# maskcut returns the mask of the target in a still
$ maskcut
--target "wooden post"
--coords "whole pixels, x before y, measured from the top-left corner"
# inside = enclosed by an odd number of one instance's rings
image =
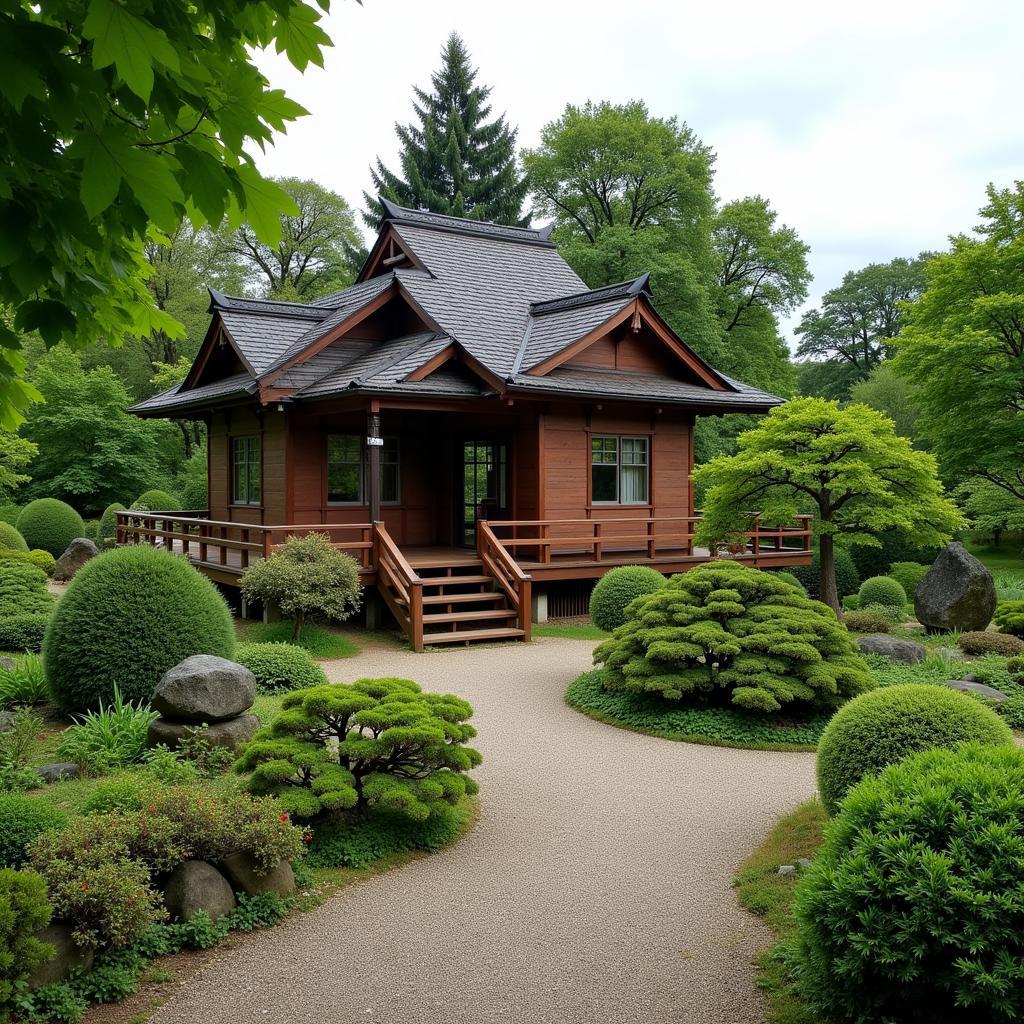
[[[598,562],[602,560],[602,547],[600,539],[602,532],[602,525],[600,521],[593,521],[594,535],[593,559]]]
[[[413,580],[409,587],[409,618],[412,631],[411,642],[412,649],[419,654],[424,650],[423,594],[422,580]]]
[[[381,520],[380,476],[380,451],[383,444],[383,439],[380,434],[380,418],[379,411],[371,407],[371,411],[368,416],[367,431],[367,442],[369,458],[369,510],[371,522],[377,522]]]

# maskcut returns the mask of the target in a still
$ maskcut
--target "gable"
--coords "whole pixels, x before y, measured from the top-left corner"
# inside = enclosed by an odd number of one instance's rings
[[[394,227],[389,225],[378,237],[357,277],[358,284],[398,269],[415,269],[430,273],[413,251],[402,239]]]

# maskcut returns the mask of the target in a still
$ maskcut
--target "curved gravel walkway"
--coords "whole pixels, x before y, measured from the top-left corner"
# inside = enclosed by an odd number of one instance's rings
[[[738,908],[730,882],[733,871],[779,816],[814,793],[813,754],[745,751],[676,743],[620,730],[589,719],[563,705],[563,689],[588,663],[592,643],[546,638],[532,644],[464,649],[425,654],[380,649],[325,666],[334,681],[389,674],[414,678],[428,689],[454,692],[472,701],[485,763],[475,774],[481,784],[482,816],[476,828],[455,846],[348,889],[313,911],[212,956],[200,973],[183,984],[151,1019],[162,1024],[241,1024],[261,1020],[294,1024],[666,1024],[752,1024],[763,1021],[763,999],[754,984],[753,956],[771,940],[764,926]]]

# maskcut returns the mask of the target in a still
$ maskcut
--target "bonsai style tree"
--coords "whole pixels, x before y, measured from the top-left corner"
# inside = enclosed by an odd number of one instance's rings
[[[631,603],[626,622],[595,650],[594,661],[605,665],[605,687],[641,693],[655,693],[667,699],[726,705],[763,713],[777,712],[785,705],[831,708],[875,686],[863,660],[856,653],[849,635],[831,610],[775,575],[723,559],[673,577],[664,587]]]
[[[836,611],[840,608],[835,576],[835,541],[838,536],[848,543],[879,547],[878,534],[889,531],[909,535],[920,546],[944,544],[965,522],[957,508],[943,495],[933,455],[913,449],[909,440],[896,434],[892,420],[867,406],[856,404],[841,408],[838,402],[802,397],[774,409],[757,427],[740,435],[736,454],[718,457],[696,470],[693,478],[707,488],[704,517],[697,537],[704,543],[714,543],[740,535],[750,510],[759,508],[766,522],[785,522],[799,512],[813,511],[820,550],[820,592],[822,600]]]
[[[319,616],[342,622],[360,608],[362,598],[357,565],[352,557],[334,549],[327,534],[313,533],[303,537],[289,536],[282,548],[266,559],[254,563],[241,576],[240,584],[243,597],[248,601],[277,605],[281,614],[293,622],[293,641],[300,639],[303,626],[308,617]]]
[[[282,700],[283,712],[248,744],[235,770],[250,773],[248,788],[254,794],[274,794],[294,817],[308,819],[341,813],[360,817],[375,808],[386,809],[420,822],[445,805],[455,805],[463,796],[477,792],[476,783],[465,774],[481,762],[481,754],[465,745],[477,732],[468,722],[473,710],[467,702],[450,695],[425,694],[411,679],[361,679],[350,685],[322,685],[292,692]]]

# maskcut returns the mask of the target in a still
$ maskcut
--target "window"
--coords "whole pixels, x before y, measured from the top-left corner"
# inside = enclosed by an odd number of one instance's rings
[[[334,504],[365,504],[368,500],[368,451],[360,435],[342,435],[332,434],[327,436],[327,492],[328,502]],[[400,500],[399,446],[397,438],[385,438],[380,451],[380,490],[382,503],[395,504]]]
[[[261,465],[260,438],[256,436],[232,437],[232,500],[233,504],[256,505],[261,504]]]
[[[591,499],[593,503],[646,504],[649,500],[649,437],[593,436],[591,440]]]

